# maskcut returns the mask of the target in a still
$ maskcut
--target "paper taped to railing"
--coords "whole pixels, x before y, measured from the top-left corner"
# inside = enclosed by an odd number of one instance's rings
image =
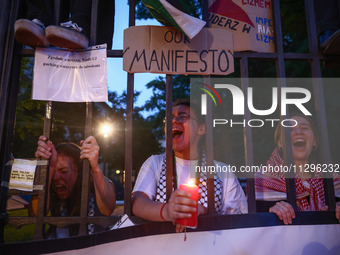
[[[108,101],[107,82],[107,63],[106,44],[96,46],[80,51],[70,51],[47,48],[37,48],[35,52],[35,57],[32,100],[42,100],[68,102],[103,102]]]
[[[192,40],[186,37],[176,29],[171,27],[149,26],[135,26],[124,30],[124,44],[123,69],[130,73],[142,73],[146,72],[155,73],[178,74],[215,75],[226,75],[234,72],[233,45],[233,36],[231,32],[223,29],[215,28],[203,28]]]
[[[14,189],[26,191],[33,191],[33,185],[36,167],[37,165],[37,160],[36,160],[14,159],[14,161],[12,165],[10,178],[9,185],[9,189]]]
[[[124,214],[118,221],[114,226],[112,226],[110,230],[122,228],[133,226],[135,225],[129,218],[127,214]]]

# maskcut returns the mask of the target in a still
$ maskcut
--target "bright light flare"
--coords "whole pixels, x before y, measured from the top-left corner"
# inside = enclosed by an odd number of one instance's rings
[[[113,128],[112,125],[108,124],[102,124],[100,128],[100,131],[102,135],[106,138],[107,137],[113,132]]]

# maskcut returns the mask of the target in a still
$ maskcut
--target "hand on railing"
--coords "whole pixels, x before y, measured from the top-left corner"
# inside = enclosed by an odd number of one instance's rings
[[[280,219],[281,220],[283,220],[284,224],[291,224],[292,222],[292,218],[295,218],[295,213],[293,207],[288,203],[284,201],[279,201],[281,202],[277,202],[274,206],[269,209],[269,212],[272,212],[276,214]]]
[[[339,221],[340,224],[340,202],[337,202],[336,205],[336,217]]]
[[[291,224],[292,222],[292,218],[295,218],[295,213],[293,207],[288,203],[284,201],[279,201],[281,202],[277,202],[274,206],[269,209],[269,212],[272,212],[276,214],[280,219],[281,220],[283,220],[284,224]],[[321,210],[319,211],[326,211],[330,208],[326,205],[325,205],[319,209]],[[340,206],[339,208],[339,219],[340,217]]]
[[[50,185],[52,180],[57,163],[57,152],[53,143],[46,137],[42,135],[41,135],[37,143],[38,145],[35,155],[36,158],[41,158],[46,160],[50,159],[49,166],[50,166],[49,171],[49,185]]]
[[[38,145],[37,149],[35,153],[35,157],[37,158],[50,159],[50,164],[54,166],[56,165],[57,159],[57,153],[55,147],[52,142],[45,137],[46,136],[41,135],[37,143]]]
[[[100,149],[95,138],[92,136],[90,136],[84,140],[80,141],[81,149],[81,151],[80,158],[83,159],[87,158],[88,159],[91,166],[91,171],[101,171],[98,165],[99,151]]]

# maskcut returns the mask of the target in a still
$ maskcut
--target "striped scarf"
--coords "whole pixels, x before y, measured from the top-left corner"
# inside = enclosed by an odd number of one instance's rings
[[[95,198],[93,194],[90,194],[89,199],[88,212],[88,216],[95,216],[95,202],[96,204]],[[69,216],[67,210],[63,202],[60,207],[60,215],[61,217],[65,217]],[[90,235],[94,234],[94,224],[90,223],[88,224],[87,225],[87,233]]]
[[[165,154],[164,154],[160,176],[157,187],[156,192],[156,198],[155,200],[162,203],[166,202],[166,158]],[[208,207],[207,183],[207,178],[206,173],[200,172],[200,176],[196,178],[195,183],[198,184],[199,189],[199,193],[201,196],[199,203],[204,206]],[[214,190],[215,212],[218,214],[222,213],[223,189],[223,184],[221,180],[217,178],[214,178]],[[206,166],[206,157],[204,151],[202,154],[202,166]],[[173,190],[178,187],[174,187],[175,184],[173,180]]]
[[[319,211],[325,204],[325,197],[323,181],[321,177],[317,172],[313,178],[307,178],[310,185],[309,189],[304,185],[301,179],[295,172],[295,182],[297,201],[297,206],[300,211]],[[285,172],[267,172],[260,175],[259,174],[260,178],[255,178],[255,188],[257,192],[263,192],[264,189],[276,191],[286,193],[286,189]],[[267,165],[276,166],[280,166],[284,164],[283,160],[279,154],[278,146],[273,152],[270,158],[267,162]],[[310,201],[306,197],[309,193]]]

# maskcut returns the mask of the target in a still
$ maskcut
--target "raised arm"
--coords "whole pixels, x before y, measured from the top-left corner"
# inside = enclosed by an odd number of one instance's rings
[[[106,215],[110,215],[114,211],[116,203],[115,191],[115,187],[113,183],[104,176],[98,164],[99,150],[100,149],[97,143],[95,138],[92,136],[90,136],[80,143],[82,147],[81,148],[81,154],[80,158],[83,159],[87,158],[89,160],[91,167],[91,173],[93,178],[95,190],[96,202],[99,209],[102,214]]]

